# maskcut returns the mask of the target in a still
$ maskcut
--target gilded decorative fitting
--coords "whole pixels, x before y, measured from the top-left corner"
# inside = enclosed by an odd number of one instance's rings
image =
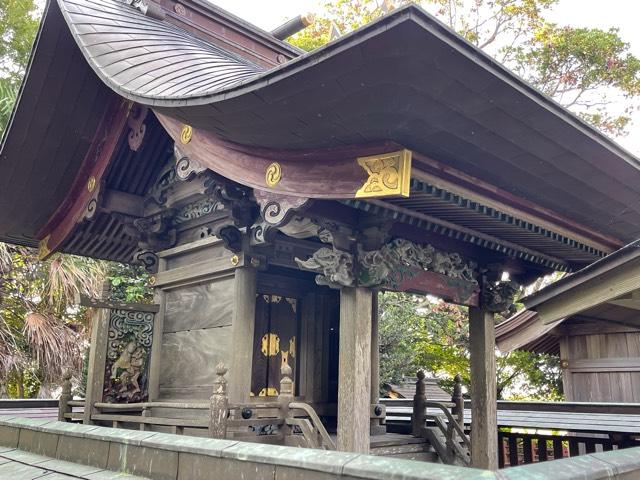
[[[94,191],[97,183],[95,176],[92,176],[88,179],[87,184],[87,189],[90,193]]]
[[[39,248],[38,257],[41,261],[42,260],[49,256],[51,252],[51,251],[48,245],[48,242],[50,238],[50,234],[45,237],[39,243]]]
[[[230,260],[231,260],[231,264],[234,266],[236,266],[238,265],[240,260],[238,256],[239,255],[233,255]]]
[[[153,284],[154,286],[156,282],[156,278],[155,276],[151,276],[148,281],[149,285],[153,286]]]
[[[273,162],[267,167],[266,172],[265,178],[267,186],[271,187],[275,187],[280,181],[282,177],[281,165],[277,162]]]
[[[366,157],[357,158],[357,163],[368,173],[368,178],[359,190],[355,193],[355,198],[363,198],[401,195],[399,196],[409,197],[411,170],[411,151],[405,149],[400,151]]]
[[[189,125],[184,125],[181,132],[181,137],[180,139],[182,144],[187,144],[191,141],[193,134],[193,130],[191,126]]]

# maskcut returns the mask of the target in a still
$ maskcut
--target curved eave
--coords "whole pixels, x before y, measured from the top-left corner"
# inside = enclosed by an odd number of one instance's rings
[[[99,77],[119,94],[195,127],[210,131],[222,139],[250,148],[280,150],[319,149],[389,140],[435,158],[451,166],[625,242],[640,237],[640,206],[637,201],[640,172],[638,159],[517,77],[416,6],[405,7],[320,49],[268,71],[230,53],[196,38],[168,23],[156,21],[115,0],[58,0],[78,44]],[[168,60],[159,45],[172,40],[172,60]],[[207,62],[205,70],[197,67],[199,61]],[[114,53],[113,44],[126,47]],[[123,39],[141,39],[134,44]],[[99,9],[101,21],[94,21]]]
[[[95,75],[78,50],[57,7],[47,6],[32,54],[30,64],[0,149],[0,241],[29,246],[37,245],[36,234],[64,201],[89,148],[109,98],[116,96]]]

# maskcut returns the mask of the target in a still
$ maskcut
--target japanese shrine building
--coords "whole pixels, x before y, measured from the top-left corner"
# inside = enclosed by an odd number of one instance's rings
[[[552,271],[578,271],[640,236],[640,177],[639,160],[530,86],[416,6],[406,6],[309,54],[201,0],[174,1],[56,0],[48,2],[27,74],[0,153],[0,240],[39,248],[44,259],[54,251],[144,265],[155,277],[156,304],[132,312],[112,304],[95,328],[85,421],[100,423],[101,404],[207,400],[211,395],[219,361],[228,366],[229,401],[236,404],[263,403],[281,395],[282,366],[289,365],[295,399],[313,408],[336,433],[339,450],[367,452],[370,433],[385,415],[378,408],[376,291],[393,290],[430,294],[469,307],[472,360],[472,464],[478,467],[496,468],[494,313],[510,306],[516,288]],[[170,415],[170,409],[158,409],[154,416]],[[511,281],[500,281],[505,270]]]

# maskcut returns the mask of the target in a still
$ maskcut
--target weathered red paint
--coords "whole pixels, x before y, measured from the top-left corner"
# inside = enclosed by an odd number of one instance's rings
[[[65,199],[43,228],[38,233],[36,237],[40,240],[48,238],[46,247],[48,251],[45,258],[56,251],[70,235],[83,215],[86,207],[96,190],[100,188],[104,175],[122,134],[126,134],[125,128],[132,104],[117,96],[109,105],[101,121],[80,169]],[[95,180],[95,189],[90,192],[87,186],[89,181],[93,176]]]

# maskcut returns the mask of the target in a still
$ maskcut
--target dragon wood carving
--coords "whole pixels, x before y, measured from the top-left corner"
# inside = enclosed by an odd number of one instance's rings
[[[356,258],[350,253],[334,248],[324,247],[315,252],[310,258],[304,261],[296,257],[296,261],[300,268],[320,273],[316,278],[317,283],[335,288],[358,286],[372,287],[377,286],[395,288],[405,279],[413,275],[419,270],[430,271],[468,282],[478,287],[477,274],[477,265],[473,262],[465,262],[459,254],[441,251],[430,245],[419,245],[404,239],[395,239],[378,250],[369,251],[359,250]]]

